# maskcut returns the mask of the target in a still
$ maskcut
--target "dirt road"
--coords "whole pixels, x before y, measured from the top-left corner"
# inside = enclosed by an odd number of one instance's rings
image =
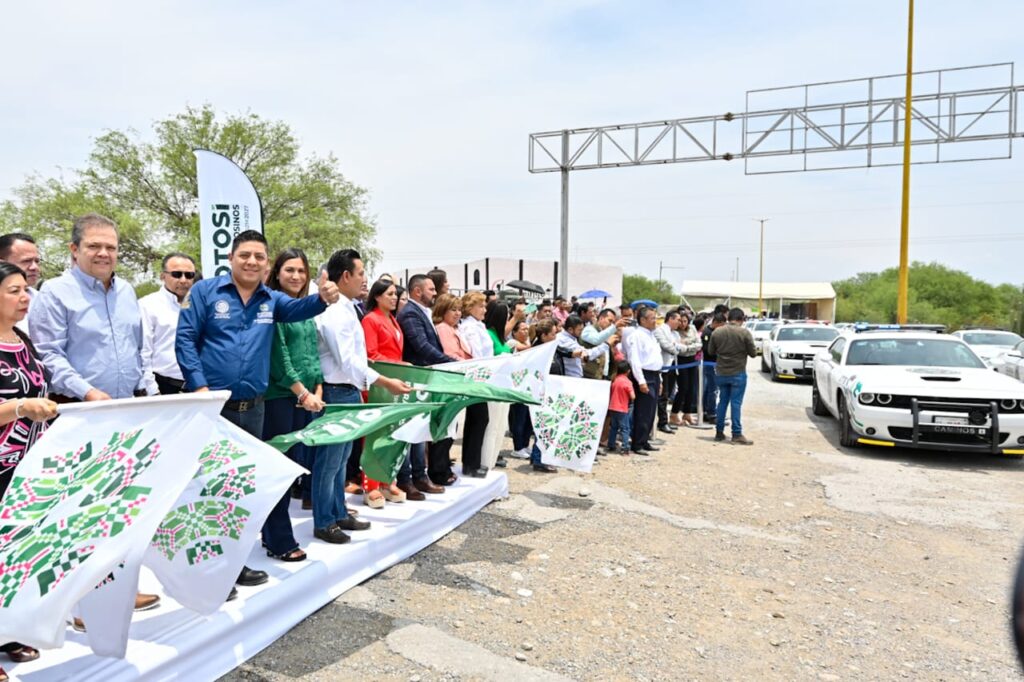
[[[353,679],[437,680],[926,679],[1020,679],[1007,625],[1009,584],[1024,534],[1024,465],[1019,461],[967,455],[838,448],[835,421],[811,416],[808,384],[772,384],[752,361],[744,425],[753,447],[715,444],[710,431],[680,430],[652,458],[604,456],[592,476],[536,474],[517,459],[507,469],[513,496],[494,504],[435,545],[355,589],[311,617],[226,680],[308,680]]]

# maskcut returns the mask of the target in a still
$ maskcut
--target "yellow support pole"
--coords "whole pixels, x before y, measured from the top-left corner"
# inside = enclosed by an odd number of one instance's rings
[[[913,24],[914,8],[914,0],[909,0],[907,58],[903,158],[901,218],[900,253],[898,283],[897,322],[903,324],[907,323],[909,270],[908,262],[909,240],[909,206],[911,149],[912,93]]]

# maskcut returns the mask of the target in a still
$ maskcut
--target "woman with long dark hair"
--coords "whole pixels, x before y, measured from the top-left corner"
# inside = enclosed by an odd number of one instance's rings
[[[698,373],[699,367],[693,366],[677,370],[676,393],[672,406],[671,424],[680,425],[695,425],[699,424],[697,400],[698,386]],[[677,364],[682,365],[688,365],[696,362],[696,355],[701,349],[701,342],[697,331],[690,323],[690,316],[683,312],[680,316],[680,326],[678,330],[683,351],[677,356]]]
[[[404,336],[395,314],[398,302],[397,286],[389,280],[382,279],[375,282],[369,290],[366,305],[367,312],[362,321],[367,351],[367,356],[370,361],[381,361],[404,364],[403,358]],[[386,501],[400,503],[410,499],[415,501],[424,499],[423,494],[413,487],[401,488],[393,481],[379,482],[369,478],[363,472],[362,483],[364,503],[371,508],[381,508]],[[423,448],[423,444],[416,444]]]
[[[311,319],[299,322],[276,324],[271,356],[270,379],[265,398],[264,440],[303,429],[323,409],[322,390],[323,377],[320,365],[315,322]],[[268,556],[287,562],[302,561],[307,557],[295,539],[289,514],[289,495],[285,494],[268,516],[262,530],[262,537]],[[290,248],[279,253],[267,278],[267,286],[298,299],[307,295],[310,281],[308,260],[302,249]],[[297,443],[286,454],[302,466],[314,472],[316,449]],[[309,476],[303,476],[300,483],[304,507],[311,507],[311,483]]]
[[[48,389],[47,378],[41,361],[27,335],[15,326],[26,317],[30,300],[25,273],[18,266],[0,261],[0,428],[0,500],[13,477],[16,468],[27,452],[46,429],[48,422],[56,416],[57,404],[45,398]],[[0,645],[0,651],[15,663],[29,662],[40,657],[37,649],[15,642]],[[0,666],[0,681],[7,680],[8,676]]]

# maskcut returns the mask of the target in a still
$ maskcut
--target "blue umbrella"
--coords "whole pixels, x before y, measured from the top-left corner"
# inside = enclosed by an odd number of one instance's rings
[[[590,299],[607,298],[612,296],[611,293],[604,290],[598,289],[591,289],[580,294],[578,298],[585,299]]]
[[[658,304],[654,301],[649,299],[641,299],[639,300],[635,300],[630,303],[630,307],[635,309],[641,305],[653,308],[657,308]]]

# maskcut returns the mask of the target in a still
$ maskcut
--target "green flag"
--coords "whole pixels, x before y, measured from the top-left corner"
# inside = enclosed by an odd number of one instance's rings
[[[328,445],[351,441],[361,438],[372,432],[406,420],[418,414],[428,414],[443,406],[439,403],[424,402],[408,403],[395,403],[389,402],[382,404],[348,404],[326,405],[324,416],[318,418],[302,429],[292,433],[277,436],[266,443],[282,452],[287,452],[295,443],[302,443],[309,446]]]
[[[369,394],[373,403],[394,402],[400,404],[441,404],[429,414],[430,441],[444,439],[452,422],[461,410],[470,405],[481,402],[506,402],[536,405],[540,402],[525,393],[474,381],[461,373],[423,367],[380,362],[375,362],[370,365],[382,375],[403,380],[417,389],[403,396],[394,396],[385,389],[371,386]],[[364,472],[372,479],[387,482],[393,481],[401,465],[407,443],[393,438],[394,431],[405,423],[406,419],[368,434],[361,462]]]

